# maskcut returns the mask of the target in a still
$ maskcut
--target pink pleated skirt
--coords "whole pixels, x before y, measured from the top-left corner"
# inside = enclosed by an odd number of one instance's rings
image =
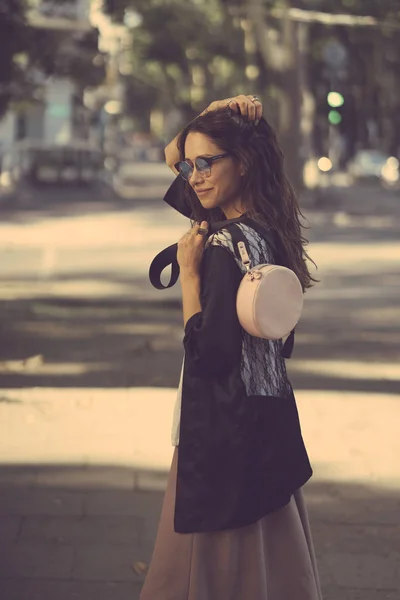
[[[252,525],[236,529],[214,532],[181,534],[174,531],[174,513],[178,451],[175,447],[151,563],[140,596],[140,600],[322,600],[319,578],[307,511],[301,488],[293,494],[288,505],[266,516]]]

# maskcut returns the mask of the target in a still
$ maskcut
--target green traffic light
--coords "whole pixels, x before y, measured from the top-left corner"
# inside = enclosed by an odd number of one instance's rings
[[[328,118],[329,122],[333,125],[337,125],[342,121],[342,117],[339,112],[335,110],[331,110],[330,112],[329,110]]]
[[[327,98],[328,105],[334,108],[336,108],[341,107],[344,103],[344,99],[343,95],[337,92],[332,91],[328,93]]]

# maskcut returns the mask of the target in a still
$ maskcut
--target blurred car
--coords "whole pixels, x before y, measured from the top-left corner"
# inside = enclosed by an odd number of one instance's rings
[[[102,175],[104,168],[103,156],[101,151],[85,142],[74,142],[63,145],[50,144],[42,141],[32,140],[23,140],[12,145],[2,156],[0,176],[0,197],[7,201],[33,205],[37,199],[50,199],[56,201],[73,196],[77,198],[80,194],[84,198],[92,198],[99,195],[99,187],[102,187]]]
[[[116,195],[122,199],[159,199],[163,197],[176,176],[165,162],[145,162],[121,161],[116,168],[113,177],[113,188]]]
[[[362,181],[377,182],[388,188],[398,187],[400,183],[399,161],[396,157],[390,156],[378,150],[359,150],[356,154],[348,163],[348,171],[355,181]]]

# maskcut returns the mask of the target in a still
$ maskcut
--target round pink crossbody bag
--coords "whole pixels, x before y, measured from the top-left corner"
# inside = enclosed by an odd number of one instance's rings
[[[300,319],[303,306],[303,292],[301,284],[295,273],[286,267],[270,264],[259,264],[252,268],[245,242],[238,240],[237,245],[242,262],[247,271],[240,284],[237,294],[237,312],[239,321],[244,330],[253,336],[271,340],[277,340],[285,337],[290,334]]]
[[[261,264],[251,267],[246,239],[240,227],[236,225],[241,219],[234,219],[212,224],[210,228],[210,234],[214,233],[227,226],[231,234],[235,253],[238,259],[242,261],[246,271],[238,289],[236,302],[238,319],[243,329],[253,336],[273,340],[278,340],[289,335],[283,348],[284,356],[289,358],[293,347],[294,339],[294,329],[301,316],[303,304],[303,293],[301,283],[293,271],[285,267],[271,264]],[[166,289],[172,287],[176,282],[179,276],[179,266],[176,259],[177,244],[173,244],[158,254],[152,262],[149,273],[150,280],[153,286],[158,289]],[[268,239],[274,251],[278,254],[271,233],[251,220],[250,225],[264,237]],[[161,281],[161,272],[171,264],[171,280],[166,286]]]

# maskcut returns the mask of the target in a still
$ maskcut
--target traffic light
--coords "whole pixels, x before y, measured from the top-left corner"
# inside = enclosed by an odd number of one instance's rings
[[[334,91],[330,91],[327,96],[327,101],[330,108],[328,115],[328,120],[331,125],[339,125],[342,121],[341,107],[344,105],[344,99],[343,95],[338,92]]]

